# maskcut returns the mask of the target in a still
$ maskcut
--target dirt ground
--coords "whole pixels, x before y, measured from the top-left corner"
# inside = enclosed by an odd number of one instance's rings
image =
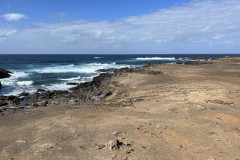
[[[117,82],[115,86],[113,94],[105,100],[91,104],[72,105],[52,106],[42,107],[14,112],[4,112],[0,117],[0,160],[56,160],[60,159],[67,160],[103,160],[107,159],[122,160],[142,160],[179,159],[230,160],[240,159],[240,58],[217,59],[214,64],[190,65],[174,64],[153,66],[153,71],[162,71],[164,74],[158,74],[124,73],[113,78],[112,81]],[[118,149],[114,150],[110,150],[107,142],[115,139],[119,140]]]

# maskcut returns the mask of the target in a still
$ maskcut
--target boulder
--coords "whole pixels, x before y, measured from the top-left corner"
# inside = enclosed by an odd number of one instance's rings
[[[2,85],[0,81],[0,90],[2,87]]]
[[[2,68],[0,68],[0,79],[5,78],[7,78],[11,76],[10,73],[12,73]]]

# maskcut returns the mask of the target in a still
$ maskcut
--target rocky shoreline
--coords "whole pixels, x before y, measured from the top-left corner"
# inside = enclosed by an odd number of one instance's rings
[[[7,78],[11,76],[11,74],[9,73],[12,73],[2,68],[0,68],[0,79]],[[2,87],[1,81],[0,80],[0,90]]]
[[[102,69],[98,70],[101,74],[93,79],[91,82],[87,82],[79,84],[68,91],[59,90],[47,91],[42,89],[38,89],[35,93],[31,94],[24,92],[16,96],[0,96],[0,112],[9,111],[15,111],[21,109],[27,108],[27,109],[36,107],[52,105],[71,104],[75,104],[92,103],[98,101],[104,100],[113,93],[114,87],[118,84],[114,84],[117,82],[111,82],[112,78],[125,73],[135,73],[150,74],[155,75],[160,74],[164,75],[164,73],[160,71],[156,71],[152,70],[147,66],[142,66],[144,67],[131,68],[113,69],[115,68],[107,69]],[[217,58],[212,61],[211,59],[207,58],[200,58],[194,58],[198,61],[191,61],[179,62],[176,64],[189,65],[193,65],[214,64],[214,60],[226,60],[226,57],[221,59],[222,58]],[[7,71],[4,69],[0,69],[0,76],[5,78],[9,77],[11,72]],[[69,83],[68,85],[76,85],[75,83],[73,84]],[[1,89],[1,82],[0,87]]]
[[[75,87],[71,88],[70,91],[55,90],[51,91],[46,91],[42,89],[38,89],[35,93],[31,94],[24,92],[16,96],[0,96],[0,112],[9,111],[15,111],[21,109],[27,108],[27,109],[36,107],[52,105],[70,104],[74,104],[91,103],[105,99],[112,94],[114,88],[117,84],[113,81],[111,81],[112,78],[125,73],[131,73],[154,74],[152,75],[160,74],[164,74],[159,71],[145,70],[146,66],[144,67],[131,68],[113,69],[106,69],[108,70],[102,69],[98,71],[102,73],[91,81],[92,82],[87,82],[79,84]]]

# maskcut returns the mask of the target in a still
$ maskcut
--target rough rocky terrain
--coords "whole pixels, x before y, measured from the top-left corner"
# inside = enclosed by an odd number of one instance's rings
[[[11,76],[10,73],[12,73],[2,68],[0,68],[0,79],[5,78],[7,78]],[[0,81],[0,90],[2,87],[2,85]]]
[[[195,64],[174,64],[154,66],[152,70],[147,67],[117,71],[113,75],[106,74],[92,82],[81,84],[73,90],[73,93],[63,93],[60,97],[57,90],[50,98],[49,104],[44,107],[30,107],[21,107],[24,109],[7,109],[0,113],[0,159],[22,159],[26,160],[39,159],[64,159],[68,160],[83,159],[112,159],[121,160],[126,159],[130,160],[143,159],[224,159],[240,159],[240,58],[222,58]],[[69,96],[69,101],[75,100],[74,102],[53,104],[64,99],[65,94]],[[5,106],[12,107],[9,104]]]

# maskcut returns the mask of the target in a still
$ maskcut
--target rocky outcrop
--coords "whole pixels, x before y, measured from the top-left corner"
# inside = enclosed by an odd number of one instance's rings
[[[112,76],[112,74],[107,73],[103,73],[98,76],[94,78],[93,79],[91,82],[87,82],[80,84],[75,87],[72,88],[73,93],[79,97],[79,99],[84,100],[99,100],[104,98],[110,95],[111,95],[111,89],[108,89],[108,87],[105,87],[109,85],[110,80]]]
[[[129,68],[117,69],[112,73],[103,73],[96,77],[90,82],[80,83],[82,84],[74,84],[78,85],[70,89],[73,92],[57,90],[51,91],[46,91],[39,88],[35,93],[31,94],[24,92],[16,96],[0,96],[0,111],[10,110],[14,108],[14,110],[19,109],[33,107],[52,105],[72,104],[91,103],[98,101],[103,100],[112,95],[114,91],[114,87],[116,84],[112,81],[112,77],[114,77],[126,73],[131,73],[136,72],[134,73],[149,74],[164,74],[159,71],[154,71],[144,67],[143,68],[139,67],[140,68]],[[112,72],[113,70],[107,70]]]
[[[0,90],[2,87],[2,85],[0,81]]]
[[[11,76],[10,73],[12,73],[2,68],[0,68],[0,79],[5,78],[7,78]]]

